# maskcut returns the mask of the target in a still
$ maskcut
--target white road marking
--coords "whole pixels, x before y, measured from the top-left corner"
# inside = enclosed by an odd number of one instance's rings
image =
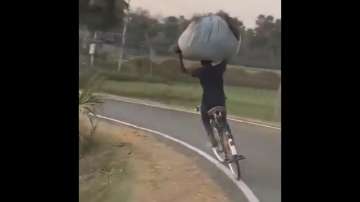
[[[95,115],[98,117],[107,120],[122,124],[131,127],[145,131],[162,136],[163,137],[171,140],[180,144],[197,153],[212,163],[219,169],[225,173],[230,179],[244,194],[248,200],[250,202],[259,202],[259,200],[254,194],[250,188],[246,185],[244,181],[241,180],[237,181],[234,177],[230,170],[225,167],[225,166],[215,159],[208,154],[201,150],[181,140],[175,138],[171,136],[155,130],[153,130],[135,125],[130,123],[118,120],[104,116],[100,115]]]
[[[122,97],[120,96],[110,95],[99,93],[97,94],[99,95],[103,95],[110,99],[112,99],[118,101],[134,104],[138,104],[151,107],[165,109],[174,111],[185,112],[199,115],[200,114],[193,111],[188,110],[179,108],[166,106],[161,104],[151,104],[144,101],[139,101],[135,99]],[[273,129],[277,130],[281,130],[281,127],[274,126],[263,123],[250,121],[246,120],[242,120],[237,118],[228,117],[228,121],[229,120],[242,123],[250,124],[259,126]]]

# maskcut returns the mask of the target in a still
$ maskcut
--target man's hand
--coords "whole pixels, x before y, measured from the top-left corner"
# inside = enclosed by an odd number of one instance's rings
[[[183,59],[183,57],[181,49],[177,46],[175,48],[175,54],[176,52],[179,56],[180,66],[181,71],[184,73],[188,73],[188,72],[184,66]]]
[[[181,49],[177,46],[175,48],[175,53],[179,54],[183,54],[182,53]]]

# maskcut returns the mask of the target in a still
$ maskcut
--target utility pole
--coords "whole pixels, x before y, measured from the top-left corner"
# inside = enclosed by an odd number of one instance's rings
[[[151,41],[149,36],[148,33],[145,33],[145,36],[146,42],[149,48],[149,57],[150,65],[149,63],[150,67],[150,76],[152,76],[153,72],[153,65],[152,65],[155,54],[154,49],[153,49]]]
[[[97,34],[96,30],[94,34],[94,39],[90,44],[89,50],[90,58],[90,66],[94,66],[94,57],[96,49]]]
[[[153,61],[155,53],[152,47],[150,47],[150,74],[151,78],[153,74]]]
[[[121,70],[122,63],[124,51],[125,42],[126,38],[127,24],[129,21],[128,13],[130,10],[130,1],[132,0],[128,0],[128,7],[126,15],[124,17],[124,22],[122,34],[121,46],[120,51],[118,63],[118,67],[117,71],[120,72]]]

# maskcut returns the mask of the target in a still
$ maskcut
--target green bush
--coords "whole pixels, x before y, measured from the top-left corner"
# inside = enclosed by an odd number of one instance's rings
[[[98,74],[98,72],[95,68],[87,67],[89,66],[84,66],[79,69],[79,87],[80,89],[85,88],[88,86],[92,78]]]
[[[243,69],[228,68],[225,74],[224,79],[225,84],[235,86],[240,86],[256,88],[267,89],[277,89],[279,85],[281,77],[276,73],[268,71],[259,71],[255,73],[250,73]]]
[[[179,66],[179,61],[175,59],[169,59],[159,63],[152,62],[146,57],[140,57],[129,60],[123,64],[120,72],[116,72],[117,64],[113,63],[107,63],[107,65],[99,65],[95,67],[97,69],[109,80],[120,81],[145,81],[155,83],[164,83],[183,82],[187,83],[192,82],[198,82],[197,79],[182,73]],[[281,79],[281,76],[274,72],[258,70],[253,73],[242,68],[232,67],[228,67],[224,77],[224,83],[227,85],[248,87],[266,89],[277,89]],[[91,70],[95,68],[84,68],[84,69],[89,69],[79,76],[81,77],[86,77],[90,74],[94,74],[95,70]],[[193,68],[199,65],[190,65],[189,68]],[[105,62],[100,60],[99,59],[98,63]],[[80,78],[80,84],[84,78]]]

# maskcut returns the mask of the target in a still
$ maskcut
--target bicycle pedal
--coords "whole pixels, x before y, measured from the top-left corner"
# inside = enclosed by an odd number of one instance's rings
[[[246,159],[247,158],[242,155],[232,155],[234,156],[230,159],[225,159],[225,162],[229,164],[230,163],[235,162],[233,161],[238,161]]]
[[[246,157],[242,155],[234,155],[234,159],[237,160],[242,160],[246,159]]]

